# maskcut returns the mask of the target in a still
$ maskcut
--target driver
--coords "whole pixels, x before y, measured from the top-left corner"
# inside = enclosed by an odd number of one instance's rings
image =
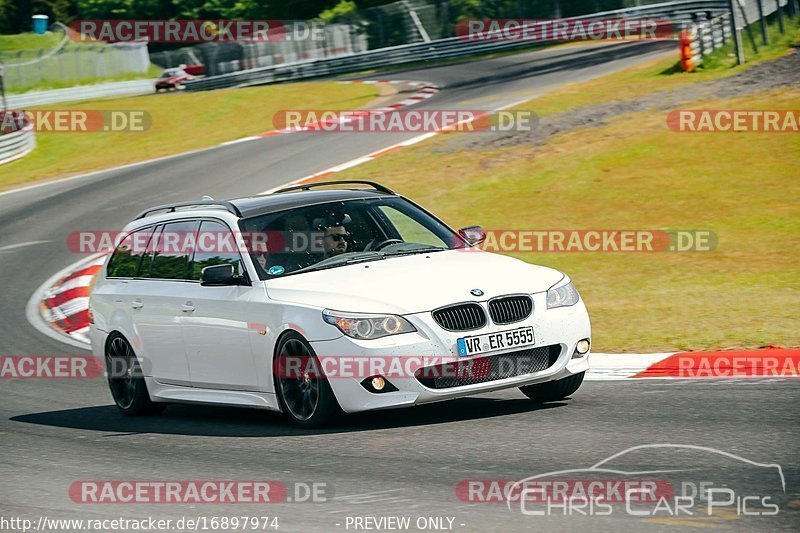
[[[322,232],[322,244],[323,254],[325,259],[339,255],[348,251],[349,244],[351,237],[350,233],[346,229],[343,221],[330,221],[317,224],[318,229]]]

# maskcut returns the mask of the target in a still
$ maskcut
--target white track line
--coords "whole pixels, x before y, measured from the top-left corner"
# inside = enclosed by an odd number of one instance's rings
[[[317,172],[272,188],[258,194],[268,194],[289,186],[302,183],[313,179],[342,171],[366,163],[394,150],[403,147],[411,146],[445,132],[447,130],[436,130],[438,131],[428,132],[409,139],[356,158],[332,167]],[[490,113],[501,111],[515,107],[525,102],[529,101],[532,97],[528,97],[488,111]],[[455,127],[457,127],[475,119],[460,121]]]
[[[48,243],[53,241],[47,240],[36,240],[38,241],[33,241],[4,246],[0,248],[0,252],[31,246],[39,244]]]
[[[44,187],[60,184],[64,184],[69,182],[97,176],[104,173],[134,168],[153,163],[160,162],[217,149],[221,147],[257,139],[262,138],[258,136],[250,136],[239,139],[236,139],[211,146],[145,160],[94,171],[86,173],[20,187],[0,192],[0,197],[4,196],[33,190]],[[425,83],[423,82],[414,82],[400,81],[400,83]],[[354,83],[349,81],[341,83]],[[433,86],[436,84],[427,84]]]

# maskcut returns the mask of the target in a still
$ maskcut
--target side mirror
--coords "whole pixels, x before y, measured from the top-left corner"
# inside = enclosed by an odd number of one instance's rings
[[[205,267],[201,270],[201,286],[224,286],[249,285],[245,277],[235,275],[233,265],[229,264],[222,264]]]
[[[486,232],[482,227],[478,226],[468,226],[458,230],[458,234],[469,244],[472,246],[482,243],[486,238]]]

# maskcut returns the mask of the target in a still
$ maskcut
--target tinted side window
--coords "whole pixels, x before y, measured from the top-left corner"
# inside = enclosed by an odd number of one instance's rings
[[[107,272],[107,277],[135,277],[137,272],[142,255],[148,243],[151,232],[151,228],[131,233],[124,238],[117,247],[108,263]]]
[[[155,229],[151,228],[147,230],[152,232],[150,239],[139,266],[137,273],[137,277],[144,278],[148,278],[150,273],[150,269],[155,252],[157,248],[161,231],[164,226],[159,224]]]
[[[182,221],[167,224],[165,225],[157,244],[150,270],[150,278],[159,279],[189,279],[189,260],[194,250],[193,244],[199,221]]]
[[[241,257],[237,250],[236,242],[233,234],[227,226],[219,222],[206,220],[202,222],[198,234],[194,257],[191,268],[191,279],[200,281],[202,269],[209,266],[224,264],[233,264],[235,274],[243,275],[243,267]]]

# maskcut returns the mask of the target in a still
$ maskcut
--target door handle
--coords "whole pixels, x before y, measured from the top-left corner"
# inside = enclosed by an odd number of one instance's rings
[[[195,308],[192,302],[188,301],[181,306],[182,311],[186,313],[194,312]]]
[[[131,307],[136,310],[141,309],[144,305],[145,304],[141,301],[143,300],[137,298],[131,302]]]

